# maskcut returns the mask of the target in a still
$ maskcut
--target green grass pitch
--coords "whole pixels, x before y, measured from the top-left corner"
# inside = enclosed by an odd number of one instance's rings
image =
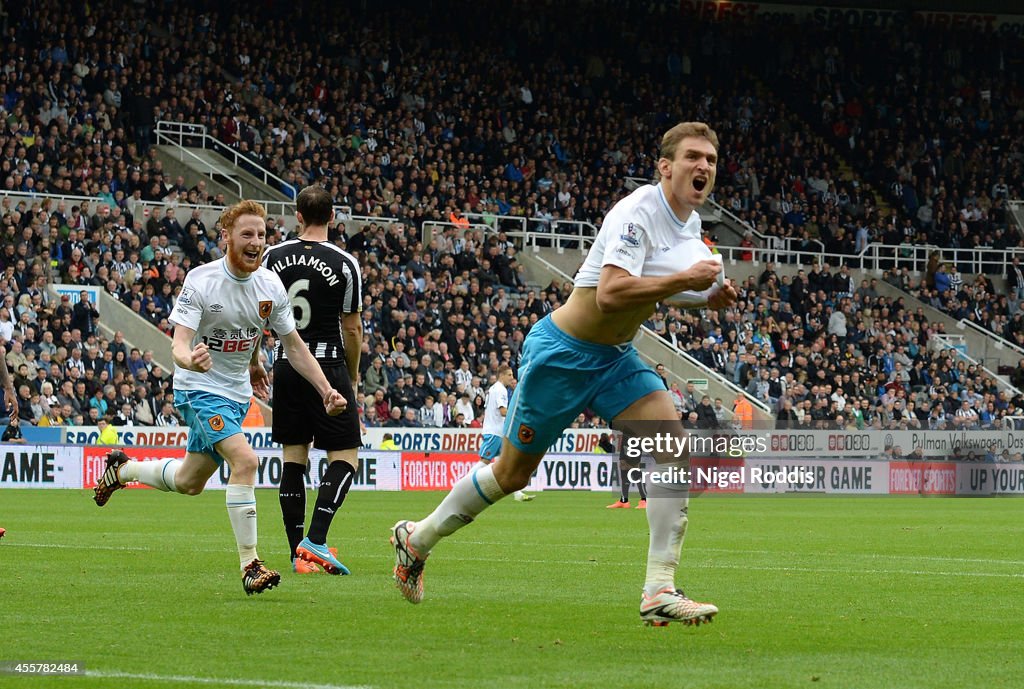
[[[440,493],[352,493],[331,532],[352,577],[296,576],[286,566],[276,493],[258,490],[262,556],[284,574],[281,587],[256,597],[244,596],[221,492],[190,498],[140,490],[117,494],[104,509],[95,508],[89,491],[0,491],[0,525],[9,532],[0,544],[0,661],[82,661],[92,675],[56,678],[0,676],[0,687],[277,687],[286,689],[342,687],[480,689],[615,687],[928,687],[1020,687],[1024,673],[1024,593],[1024,523],[1020,502],[1010,499],[710,497],[693,500],[679,581],[694,598],[715,602],[722,610],[713,624],[699,627],[644,628],[637,615],[647,541],[646,519],[639,510],[604,510],[612,495],[545,493],[529,504],[504,501],[436,549],[426,569],[426,599],[417,607],[404,602],[392,584],[388,528],[398,517],[420,518],[439,501]]]

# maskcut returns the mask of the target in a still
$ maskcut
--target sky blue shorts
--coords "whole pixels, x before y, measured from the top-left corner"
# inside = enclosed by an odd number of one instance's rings
[[[484,434],[482,440],[479,452],[480,459],[485,462],[490,463],[500,455],[503,437],[501,435],[489,434]]]
[[[666,390],[664,381],[643,361],[631,343],[619,345],[603,345],[580,340],[561,331],[548,316],[535,325],[524,342],[518,382],[509,404],[504,433],[518,449],[533,454],[544,453],[583,410],[589,408],[609,422],[635,402],[653,392]]]
[[[209,392],[174,390],[174,404],[190,428],[186,451],[209,454],[219,466],[225,459],[214,450],[215,444],[231,436],[242,432],[242,423],[248,411],[249,403],[241,403]]]

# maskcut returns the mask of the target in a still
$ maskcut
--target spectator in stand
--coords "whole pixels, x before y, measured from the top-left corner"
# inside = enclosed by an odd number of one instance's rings
[[[96,335],[97,323],[100,317],[99,312],[90,301],[89,291],[85,290],[79,291],[79,300],[72,309],[71,324],[71,328],[80,330],[85,337]]]

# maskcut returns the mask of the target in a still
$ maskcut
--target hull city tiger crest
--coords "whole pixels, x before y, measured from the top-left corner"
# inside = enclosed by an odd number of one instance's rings
[[[535,430],[524,424],[520,424],[517,435],[520,442],[528,444],[532,442],[535,436]]]
[[[210,418],[208,423],[213,431],[221,431],[224,427],[224,421],[221,415],[217,415]]]
[[[264,319],[268,318],[271,314],[273,306],[273,301],[260,301],[258,311],[259,317]]]

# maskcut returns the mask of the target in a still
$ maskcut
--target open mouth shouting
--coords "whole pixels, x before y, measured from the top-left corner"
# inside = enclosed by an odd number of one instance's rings
[[[707,186],[709,181],[708,177],[703,175],[699,175],[693,178],[693,187],[698,193],[702,193]]]
[[[260,259],[262,251],[259,249],[248,249],[242,253],[248,263],[258,263]]]

